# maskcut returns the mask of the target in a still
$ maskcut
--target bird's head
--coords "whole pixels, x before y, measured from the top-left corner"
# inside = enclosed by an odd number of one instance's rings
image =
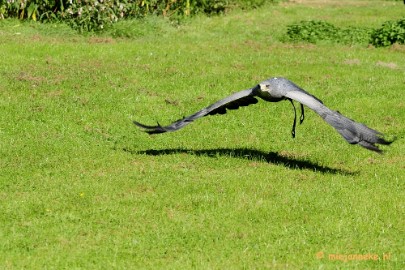
[[[260,83],[259,82],[259,87],[261,92],[269,92],[270,90],[270,84],[267,80],[265,81],[264,81]]]
[[[284,95],[285,93],[283,87],[281,87],[287,80],[283,78],[279,78],[275,77],[264,81],[258,84],[259,91],[259,95],[264,99],[270,101],[278,101],[282,99],[284,99]]]

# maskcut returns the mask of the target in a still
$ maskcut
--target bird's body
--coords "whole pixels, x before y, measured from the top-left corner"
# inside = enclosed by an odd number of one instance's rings
[[[178,120],[167,126],[147,126],[135,121],[134,122],[137,126],[143,128],[146,133],[153,134],[175,131],[181,128],[199,118],[208,115],[225,114],[227,110],[232,110],[237,109],[242,106],[247,106],[258,102],[257,97],[269,102],[277,102],[283,100],[290,100],[294,108],[294,112],[296,112],[293,100],[298,101],[301,105],[301,111],[300,124],[304,119],[304,110],[303,105],[307,106],[318,114],[329,124],[336,129],[343,138],[351,144],[358,144],[372,151],[382,152],[375,144],[381,144],[388,145],[393,141],[387,141],[383,138],[381,133],[368,127],[363,124],[356,122],[344,116],[338,112],[332,110],[325,106],[321,100],[307,92],[292,82],[284,78],[275,77],[262,82],[252,88],[238,92],[219,101],[191,115]],[[292,132],[293,137],[295,136],[296,114],[295,114]]]

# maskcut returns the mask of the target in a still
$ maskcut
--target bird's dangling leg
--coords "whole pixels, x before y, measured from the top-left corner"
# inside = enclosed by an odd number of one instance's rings
[[[303,104],[299,104],[301,105],[301,109],[300,124],[304,123],[303,122],[305,117],[304,114],[304,108]]]
[[[296,122],[297,115],[296,113],[296,109],[292,99],[289,99],[293,107],[294,111],[294,118],[293,125],[291,133],[293,138],[295,138],[295,134]]]

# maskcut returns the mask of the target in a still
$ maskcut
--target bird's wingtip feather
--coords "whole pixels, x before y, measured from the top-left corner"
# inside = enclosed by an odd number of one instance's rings
[[[158,123],[157,124],[156,126],[151,126],[142,124],[136,121],[133,121],[134,124],[139,127],[145,132],[151,135],[154,134],[163,133],[168,131]]]

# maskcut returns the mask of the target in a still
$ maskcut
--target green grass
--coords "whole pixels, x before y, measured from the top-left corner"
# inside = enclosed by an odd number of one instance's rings
[[[103,36],[81,36],[62,25],[21,24],[17,21],[0,21],[0,267],[7,269],[169,268],[228,269],[250,268],[299,269],[405,269],[404,247],[405,113],[404,107],[405,71],[404,45],[381,49],[358,46],[293,44],[280,42],[289,23],[305,19],[323,19],[341,27],[353,24],[360,26],[379,26],[383,21],[398,19],[403,11],[401,2],[375,1],[349,1],[347,5],[317,5],[282,4],[247,12],[235,12],[219,17],[198,17],[176,26],[159,19],[121,23]],[[134,127],[131,120],[153,124],[157,120],[165,124],[196,111],[217,100],[272,76],[286,76],[324,101],[325,105],[398,139],[387,150],[384,156],[348,144],[316,114],[307,109],[306,121],[297,128],[297,137],[292,139],[290,133],[293,115],[289,102],[271,104],[263,102],[222,116],[204,118],[177,132],[149,137]],[[378,254],[379,260],[333,260],[330,255]],[[323,252],[324,258],[316,258],[317,252]]]

